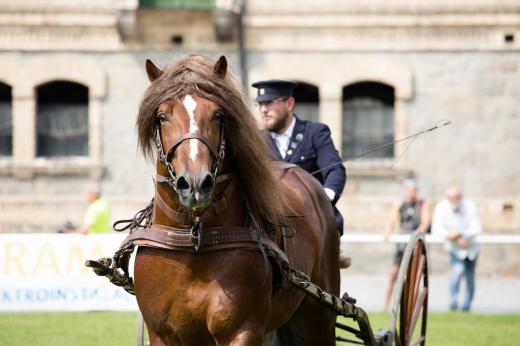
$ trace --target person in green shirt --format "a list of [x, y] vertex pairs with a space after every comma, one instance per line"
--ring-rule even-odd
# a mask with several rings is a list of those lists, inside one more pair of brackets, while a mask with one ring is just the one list
[[110, 207], [106, 199], [101, 197], [101, 190], [99, 184], [89, 184], [86, 189], [86, 197], [89, 203], [82, 225], [76, 228], [67, 230], [71, 232], [83, 234], [90, 234], [107, 233], [111, 231], [112, 227], [110, 223], [111, 212], [110, 211]]

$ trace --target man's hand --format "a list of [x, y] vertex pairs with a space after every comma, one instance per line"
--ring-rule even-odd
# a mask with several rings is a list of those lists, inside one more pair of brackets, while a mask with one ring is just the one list
[[447, 234], [446, 238], [451, 241], [454, 241], [461, 237], [461, 236], [458, 232], [454, 231], [448, 231]]
[[465, 249], [469, 248], [470, 243], [469, 240], [466, 239], [462, 237], [460, 237], [457, 239], [457, 243], [461, 248]]

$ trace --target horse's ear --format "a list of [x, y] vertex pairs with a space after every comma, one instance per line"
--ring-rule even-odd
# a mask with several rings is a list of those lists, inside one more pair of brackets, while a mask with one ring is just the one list
[[156, 79], [163, 74], [164, 71], [155, 66], [153, 62], [151, 60], [147, 59], [145, 64], [146, 70], [148, 77], [149, 81], [152, 82]]
[[227, 60], [225, 56], [220, 56], [220, 58], [215, 62], [213, 66], [213, 70], [219, 77], [223, 78], [226, 76], [227, 68]]

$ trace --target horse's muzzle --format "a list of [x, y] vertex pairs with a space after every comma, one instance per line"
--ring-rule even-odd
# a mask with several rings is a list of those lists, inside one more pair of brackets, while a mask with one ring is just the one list
[[195, 211], [206, 208], [210, 202], [215, 186], [215, 181], [212, 175], [208, 173], [199, 177], [193, 177], [191, 174], [187, 173], [177, 177], [175, 188], [183, 205]]

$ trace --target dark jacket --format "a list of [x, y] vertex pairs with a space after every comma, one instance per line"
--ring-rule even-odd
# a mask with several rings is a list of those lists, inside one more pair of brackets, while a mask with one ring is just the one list
[[[272, 148], [277, 160], [284, 161], [296, 164], [311, 173], [334, 164], [342, 162], [338, 152], [334, 146], [328, 126], [321, 123], [302, 120], [295, 116], [296, 122], [285, 158], [282, 157], [273, 139], [272, 142]], [[318, 173], [313, 176], [318, 179], [323, 186], [334, 191], [336, 196], [332, 203], [335, 204], [341, 195], [343, 191], [346, 181], [346, 171], [342, 163]], [[334, 206], [339, 231], [341, 235], [343, 232], [343, 218], [337, 209]]]

